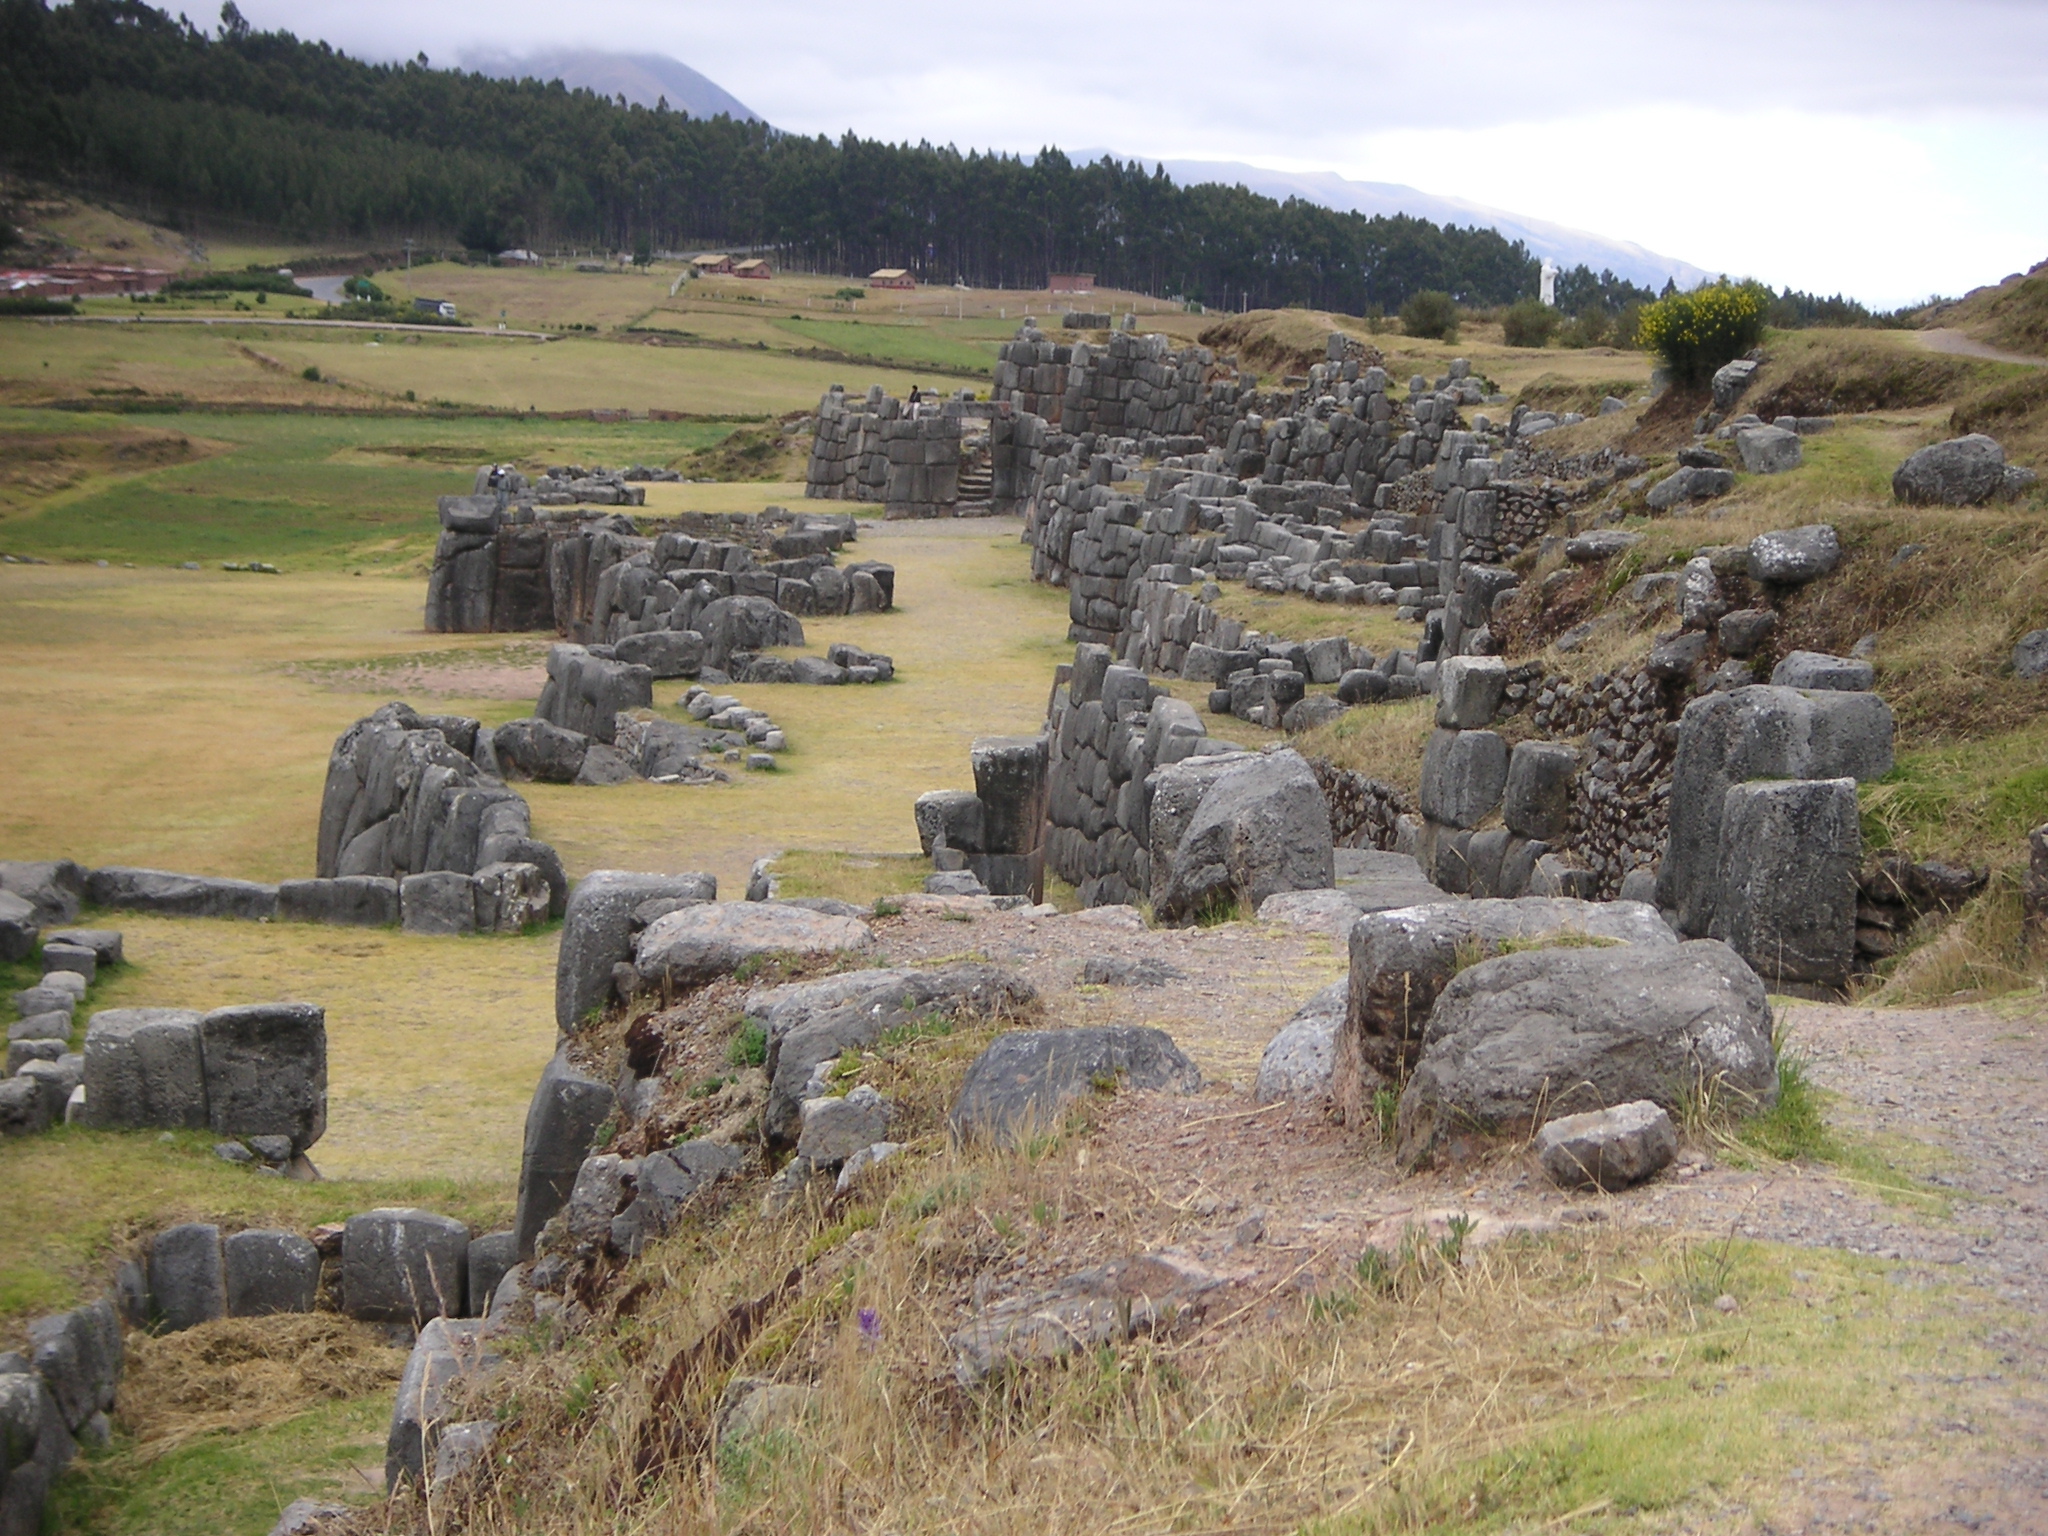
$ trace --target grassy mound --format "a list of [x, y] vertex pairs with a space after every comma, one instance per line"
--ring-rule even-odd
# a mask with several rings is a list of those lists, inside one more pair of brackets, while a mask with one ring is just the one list
[[1380, 350], [1365, 340], [1364, 326], [1359, 320], [1310, 310], [1257, 310], [1226, 319], [1199, 332], [1199, 343], [1220, 353], [1234, 353], [1245, 366], [1265, 376], [1305, 375], [1311, 366], [1328, 360], [1328, 335], [1339, 330], [1366, 344], [1369, 360], [1380, 361]]

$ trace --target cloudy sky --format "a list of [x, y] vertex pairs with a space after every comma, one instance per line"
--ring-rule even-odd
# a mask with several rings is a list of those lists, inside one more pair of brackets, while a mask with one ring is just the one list
[[1103, 146], [1145, 157], [1225, 160], [1401, 183], [1623, 238], [1706, 267], [1890, 305], [1995, 281], [2048, 257], [2048, 4], [2040, 0], [1730, 0], [1705, 8], [1644, 0], [1470, 1], [1454, 9], [1393, 0], [1276, 9], [1194, 0], [1000, 6], [820, 6], [813, 0], [579, 0], [449, 0], [357, 0], [345, 9], [306, 0], [241, 0], [246, 15], [377, 59], [561, 46], [670, 54], [704, 72], [780, 128], [1031, 152], [1044, 145]]

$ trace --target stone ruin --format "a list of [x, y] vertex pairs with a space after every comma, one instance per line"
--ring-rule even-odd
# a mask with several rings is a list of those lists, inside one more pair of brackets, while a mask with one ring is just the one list
[[876, 561], [836, 566], [835, 554], [858, 535], [851, 515], [790, 514], [776, 507], [759, 514], [684, 514], [643, 531], [630, 515], [541, 505], [518, 473], [506, 472], [492, 483], [481, 470], [474, 494], [439, 498], [440, 535], [428, 585], [424, 626], [431, 632], [475, 633], [550, 630], [578, 644], [608, 644], [636, 634], [692, 630], [701, 611], [724, 598], [761, 598], [797, 616], [886, 611], [893, 603], [894, 568]]

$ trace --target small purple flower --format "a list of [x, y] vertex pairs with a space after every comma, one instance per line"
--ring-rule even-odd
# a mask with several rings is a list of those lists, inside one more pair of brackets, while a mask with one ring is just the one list
[[871, 1347], [880, 1341], [882, 1330], [879, 1314], [874, 1308], [860, 1308], [857, 1315], [858, 1327], [863, 1343]]

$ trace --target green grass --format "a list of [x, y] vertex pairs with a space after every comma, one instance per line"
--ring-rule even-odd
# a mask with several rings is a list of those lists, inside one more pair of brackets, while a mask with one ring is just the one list
[[1982, 858], [1988, 850], [2004, 850], [2008, 858], [2023, 858], [2027, 833], [2048, 819], [2048, 717], [2028, 722], [2018, 729], [1965, 742], [1945, 742], [1899, 753], [1891, 773], [1858, 789], [1864, 840], [1868, 847], [1909, 849], [1915, 857]]
[[154, 1455], [119, 1438], [104, 1452], [86, 1456], [55, 1488], [45, 1528], [61, 1536], [264, 1536], [287, 1504], [300, 1497], [362, 1500], [367, 1476], [381, 1485], [383, 1448], [390, 1412], [389, 1394], [379, 1393], [355, 1399], [324, 1403], [290, 1419], [248, 1432], [209, 1434]]
[[0, 547], [53, 559], [103, 559], [155, 564], [265, 560], [289, 570], [416, 562], [430, 555], [437, 534], [436, 497], [469, 492], [476, 464], [489, 461], [665, 464], [721, 440], [731, 427], [701, 422], [582, 423], [473, 418], [455, 420], [187, 413], [156, 417], [75, 415], [16, 409], [0, 411], [0, 457], [55, 432], [120, 434], [145, 425], [192, 442], [206, 456], [137, 473], [94, 476], [0, 523]]
[[908, 368], [927, 366], [974, 374], [985, 380], [994, 362], [995, 341], [970, 339], [959, 334], [958, 325], [940, 329], [925, 322], [900, 323], [849, 319], [792, 318], [778, 322], [776, 327], [789, 335], [798, 346], [817, 346], [857, 357], [870, 358]]

